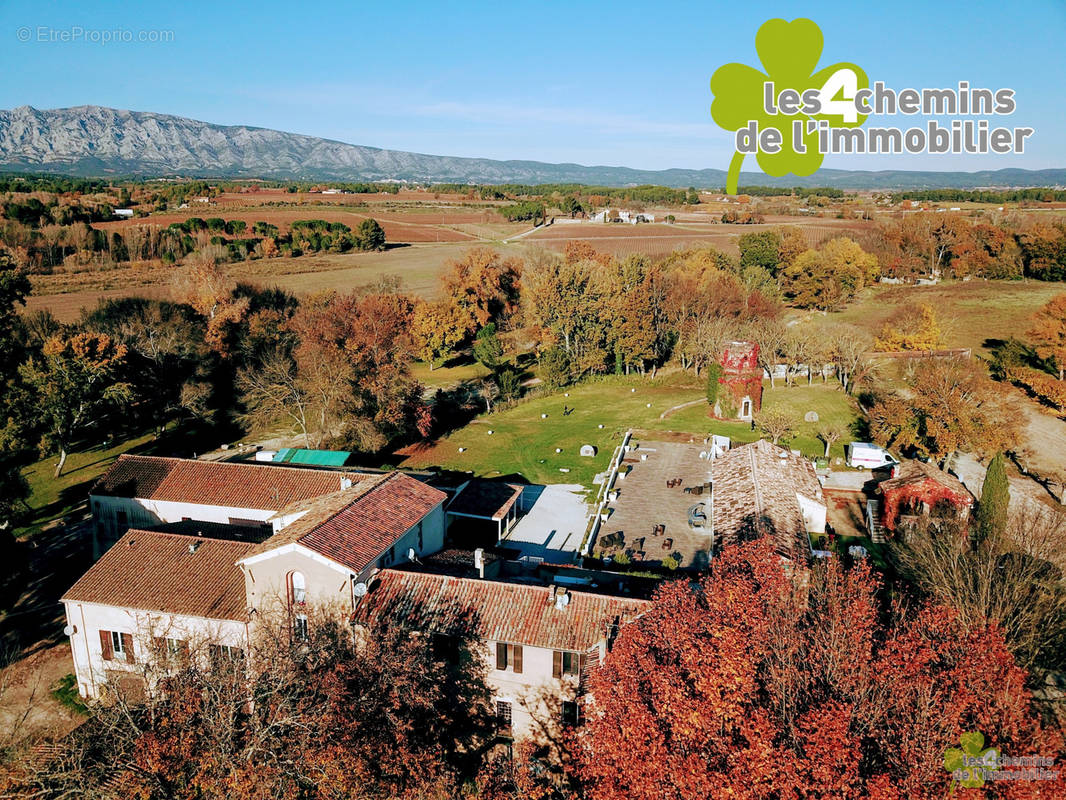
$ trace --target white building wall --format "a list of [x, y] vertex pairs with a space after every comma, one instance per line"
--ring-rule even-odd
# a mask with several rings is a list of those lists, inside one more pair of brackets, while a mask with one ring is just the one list
[[824, 504], [807, 497], [797, 492], [796, 497], [809, 533], [824, 533], [826, 528], [827, 507]]
[[[246, 648], [247, 628], [244, 622], [144, 611], [91, 603], [69, 602], [65, 605], [67, 621], [71, 631], [70, 642], [79, 692], [85, 698], [98, 698], [110, 679], [123, 673], [143, 676], [151, 660], [151, 645], [154, 637], [172, 638], [187, 642], [194, 653], [206, 648], [209, 643]], [[101, 630], [131, 634], [135, 661], [130, 664], [123, 655], [110, 661], [104, 659], [99, 634]]]
[[[95, 531], [101, 551], [105, 550], [122, 536], [128, 528], [146, 527], [163, 523], [178, 522], [186, 519], [227, 524], [233, 519], [266, 521], [276, 514], [274, 510], [130, 498], [90, 495], [90, 502], [95, 524]], [[125, 524], [120, 518], [121, 512], [125, 512]]]
[[554, 649], [523, 645], [523, 671], [516, 674], [510, 662], [505, 670], [496, 669], [496, 641], [484, 642], [483, 651], [488, 664], [487, 682], [493, 693], [493, 701], [511, 702], [513, 739], [535, 738], [547, 728], [553, 732], [560, 724], [561, 702], [577, 700], [580, 675], [564, 675], [560, 678], [553, 677]]

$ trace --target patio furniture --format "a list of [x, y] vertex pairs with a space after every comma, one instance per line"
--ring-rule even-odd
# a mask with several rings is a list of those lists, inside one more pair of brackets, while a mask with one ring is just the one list
[[707, 519], [703, 503], [698, 503], [689, 508], [688, 519], [690, 527], [697, 529], [701, 529], [705, 526]]
[[641, 562], [645, 559], [645, 555], [646, 555], [644, 551], [639, 551], [634, 554], [632, 560], [637, 562]]
[[673, 538], [668, 538], [663, 541], [662, 548], [665, 552], [669, 550], [673, 547]]

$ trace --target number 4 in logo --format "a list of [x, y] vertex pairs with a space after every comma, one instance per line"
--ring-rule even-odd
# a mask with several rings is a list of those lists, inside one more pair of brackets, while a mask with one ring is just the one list
[[[858, 123], [858, 112], [853, 101], [858, 89], [858, 79], [856, 74], [851, 68], [843, 67], [834, 72], [820, 89], [818, 97], [821, 106], [821, 110], [818, 116], [841, 116], [844, 123], [853, 124]], [[835, 99], [839, 93], [841, 99]]]

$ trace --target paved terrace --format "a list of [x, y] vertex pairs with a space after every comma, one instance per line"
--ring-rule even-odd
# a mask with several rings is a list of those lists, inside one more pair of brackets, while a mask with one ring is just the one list
[[[702, 487], [710, 478], [710, 462], [698, 456], [709, 447], [695, 444], [648, 442], [630, 450], [622, 463], [631, 469], [624, 478], [620, 475], [615, 484], [619, 496], [610, 504], [611, 514], [602, 524], [592, 552], [602, 551], [604, 555], [632, 550], [634, 560], [658, 567], [665, 555], [680, 554], [681, 567], [702, 569], [708, 565], [712, 546], [710, 530], [710, 495], [705, 489], [702, 495], [685, 492], [686, 488]], [[690, 528], [689, 509], [700, 501], [706, 503], [707, 525], [706, 532]], [[620, 532], [623, 540], [620, 548], [611, 547], [610, 542]], [[654, 533], [657, 525], [665, 526], [660, 534]]]

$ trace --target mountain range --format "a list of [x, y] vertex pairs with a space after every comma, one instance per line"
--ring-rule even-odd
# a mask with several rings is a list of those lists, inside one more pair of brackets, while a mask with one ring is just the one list
[[[376, 148], [250, 126], [224, 126], [161, 113], [129, 111], [97, 106], [44, 110], [23, 106], [12, 110], [0, 110], [0, 170], [86, 176], [236, 178], [324, 181], [375, 181], [394, 180], [427, 183], [574, 183], [615, 187], [648, 184], [676, 187], [719, 188], [725, 184], [726, 171], [715, 169], [642, 170], [623, 167], [440, 156]], [[823, 169], [811, 176], [774, 178], [759, 172], [741, 172], [741, 184], [771, 186], [828, 186], [843, 189], [905, 189], [1066, 186], [1066, 169], [1029, 170], [1017, 169], [972, 172], [888, 171], [858, 171]]]

